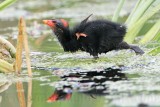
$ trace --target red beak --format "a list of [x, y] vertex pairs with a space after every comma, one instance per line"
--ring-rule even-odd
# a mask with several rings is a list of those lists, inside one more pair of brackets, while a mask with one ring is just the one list
[[51, 27], [55, 27], [55, 22], [54, 24], [52, 20], [43, 20], [44, 24], [45, 24]]

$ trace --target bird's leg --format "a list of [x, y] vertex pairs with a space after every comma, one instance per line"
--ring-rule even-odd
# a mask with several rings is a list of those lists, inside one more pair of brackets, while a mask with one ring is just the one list
[[136, 54], [140, 54], [140, 55], [144, 54], [144, 51], [139, 48], [138, 46], [130, 45], [123, 41], [123, 42], [120, 43], [118, 47], [118, 49], [130, 49], [134, 50]]
[[98, 58], [98, 53], [96, 49], [95, 49], [93, 45], [90, 44], [89, 47], [89, 51], [90, 55], [91, 55], [95, 58], [93, 59], [98, 59], [99, 57]]
[[92, 56], [95, 58], [93, 59], [98, 59], [99, 58], [98, 55], [96, 56]]
[[99, 57], [98, 58], [98, 53], [97, 52], [93, 52], [93, 55], [94, 59], [98, 59]]

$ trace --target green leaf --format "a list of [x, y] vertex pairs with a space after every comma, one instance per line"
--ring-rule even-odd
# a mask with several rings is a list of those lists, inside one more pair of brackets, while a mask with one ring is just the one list
[[139, 43], [142, 44], [144, 44], [152, 40], [157, 34], [160, 30], [160, 18], [157, 23], [154, 24], [154, 25], [147, 33], [141, 40]]
[[160, 42], [160, 30], [155, 37], [152, 39], [155, 41]]
[[[132, 26], [132, 24], [133, 26], [135, 22], [139, 20], [140, 17], [144, 15], [144, 14], [147, 10], [155, 1], [156, 0], [144, 0], [140, 2], [140, 3], [136, 8], [135, 12], [132, 14], [130, 15], [132, 15], [130, 20], [127, 24], [128, 27]], [[144, 1], [145, 1], [145, 2], [144, 3]], [[133, 11], [134, 11], [134, 10], [133, 9]]]
[[17, 1], [18, 0], [6, 0], [1, 3], [0, 4], [0, 10], [2, 10], [7, 7], [13, 3]]
[[126, 25], [130, 22], [134, 14], [140, 5], [141, 4], [145, 1], [143, 0], [138, 0], [138, 1], [135, 6], [134, 8], [128, 17], [125, 23], [126, 23]]
[[152, 55], [156, 55], [160, 53], [160, 46], [150, 51], [148, 54]]
[[116, 10], [113, 16], [112, 21], [113, 21], [117, 22], [120, 12], [125, 1], [126, 0], [120, 0], [120, 1]]
[[143, 26], [146, 21], [150, 18], [156, 13], [160, 10], [160, 4], [156, 5], [155, 7], [151, 7], [149, 11], [148, 11], [136, 22], [131, 26], [128, 28], [128, 31], [126, 35], [124, 40], [128, 42], [129, 43], [133, 43], [134, 40], [137, 35]]

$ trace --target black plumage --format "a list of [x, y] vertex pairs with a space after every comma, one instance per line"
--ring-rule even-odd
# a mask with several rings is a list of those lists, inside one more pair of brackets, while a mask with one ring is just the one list
[[121, 49], [130, 49], [134, 50], [136, 54], [142, 54], [145, 52], [142, 50], [137, 46], [130, 45], [123, 41], [126, 31], [126, 26], [120, 24], [105, 20], [100, 20], [88, 21], [88, 18], [92, 15], [90, 15], [80, 23], [76, 25], [73, 29], [69, 29], [69, 27], [68, 23], [64, 19], [50, 20], [44, 20], [44, 24], [45, 23], [50, 26], [53, 31], [57, 37], [60, 43], [63, 47], [64, 51], [75, 52], [79, 50], [85, 51], [89, 53], [91, 53], [89, 54], [95, 57], [93, 58], [98, 58], [98, 54], [105, 53], [106, 53], [109, 51]]

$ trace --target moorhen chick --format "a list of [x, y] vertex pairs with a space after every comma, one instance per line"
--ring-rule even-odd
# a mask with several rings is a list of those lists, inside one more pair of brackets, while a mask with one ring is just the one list
[[126, 33], [126, 26], [124, 25], [113, 22], [106, 20], [98, 20], [88, 21], [89, 18], [92, 14], [89, 16], [80, 23], [78, 24], [72, 29], [69, 28], [69, 25], [67, 21], [63, 19], [59, 19], [43, 20], [43, 22], [49, 26], [53, 31], [58, 39], [64, 50], [64, 51], [69, 52], [75, 52], [79, 50], [81, 50], [90, 53], [95, 59], [98, 58], [98, 54], [105, 53], [106, 53], [113, 50], [124, 49], [130, 49], [134, 50], [136, 54], [142, 54], [145, 52], [138, 47], [139, 46], [130, 45], [123, 41], [123, 39]]

